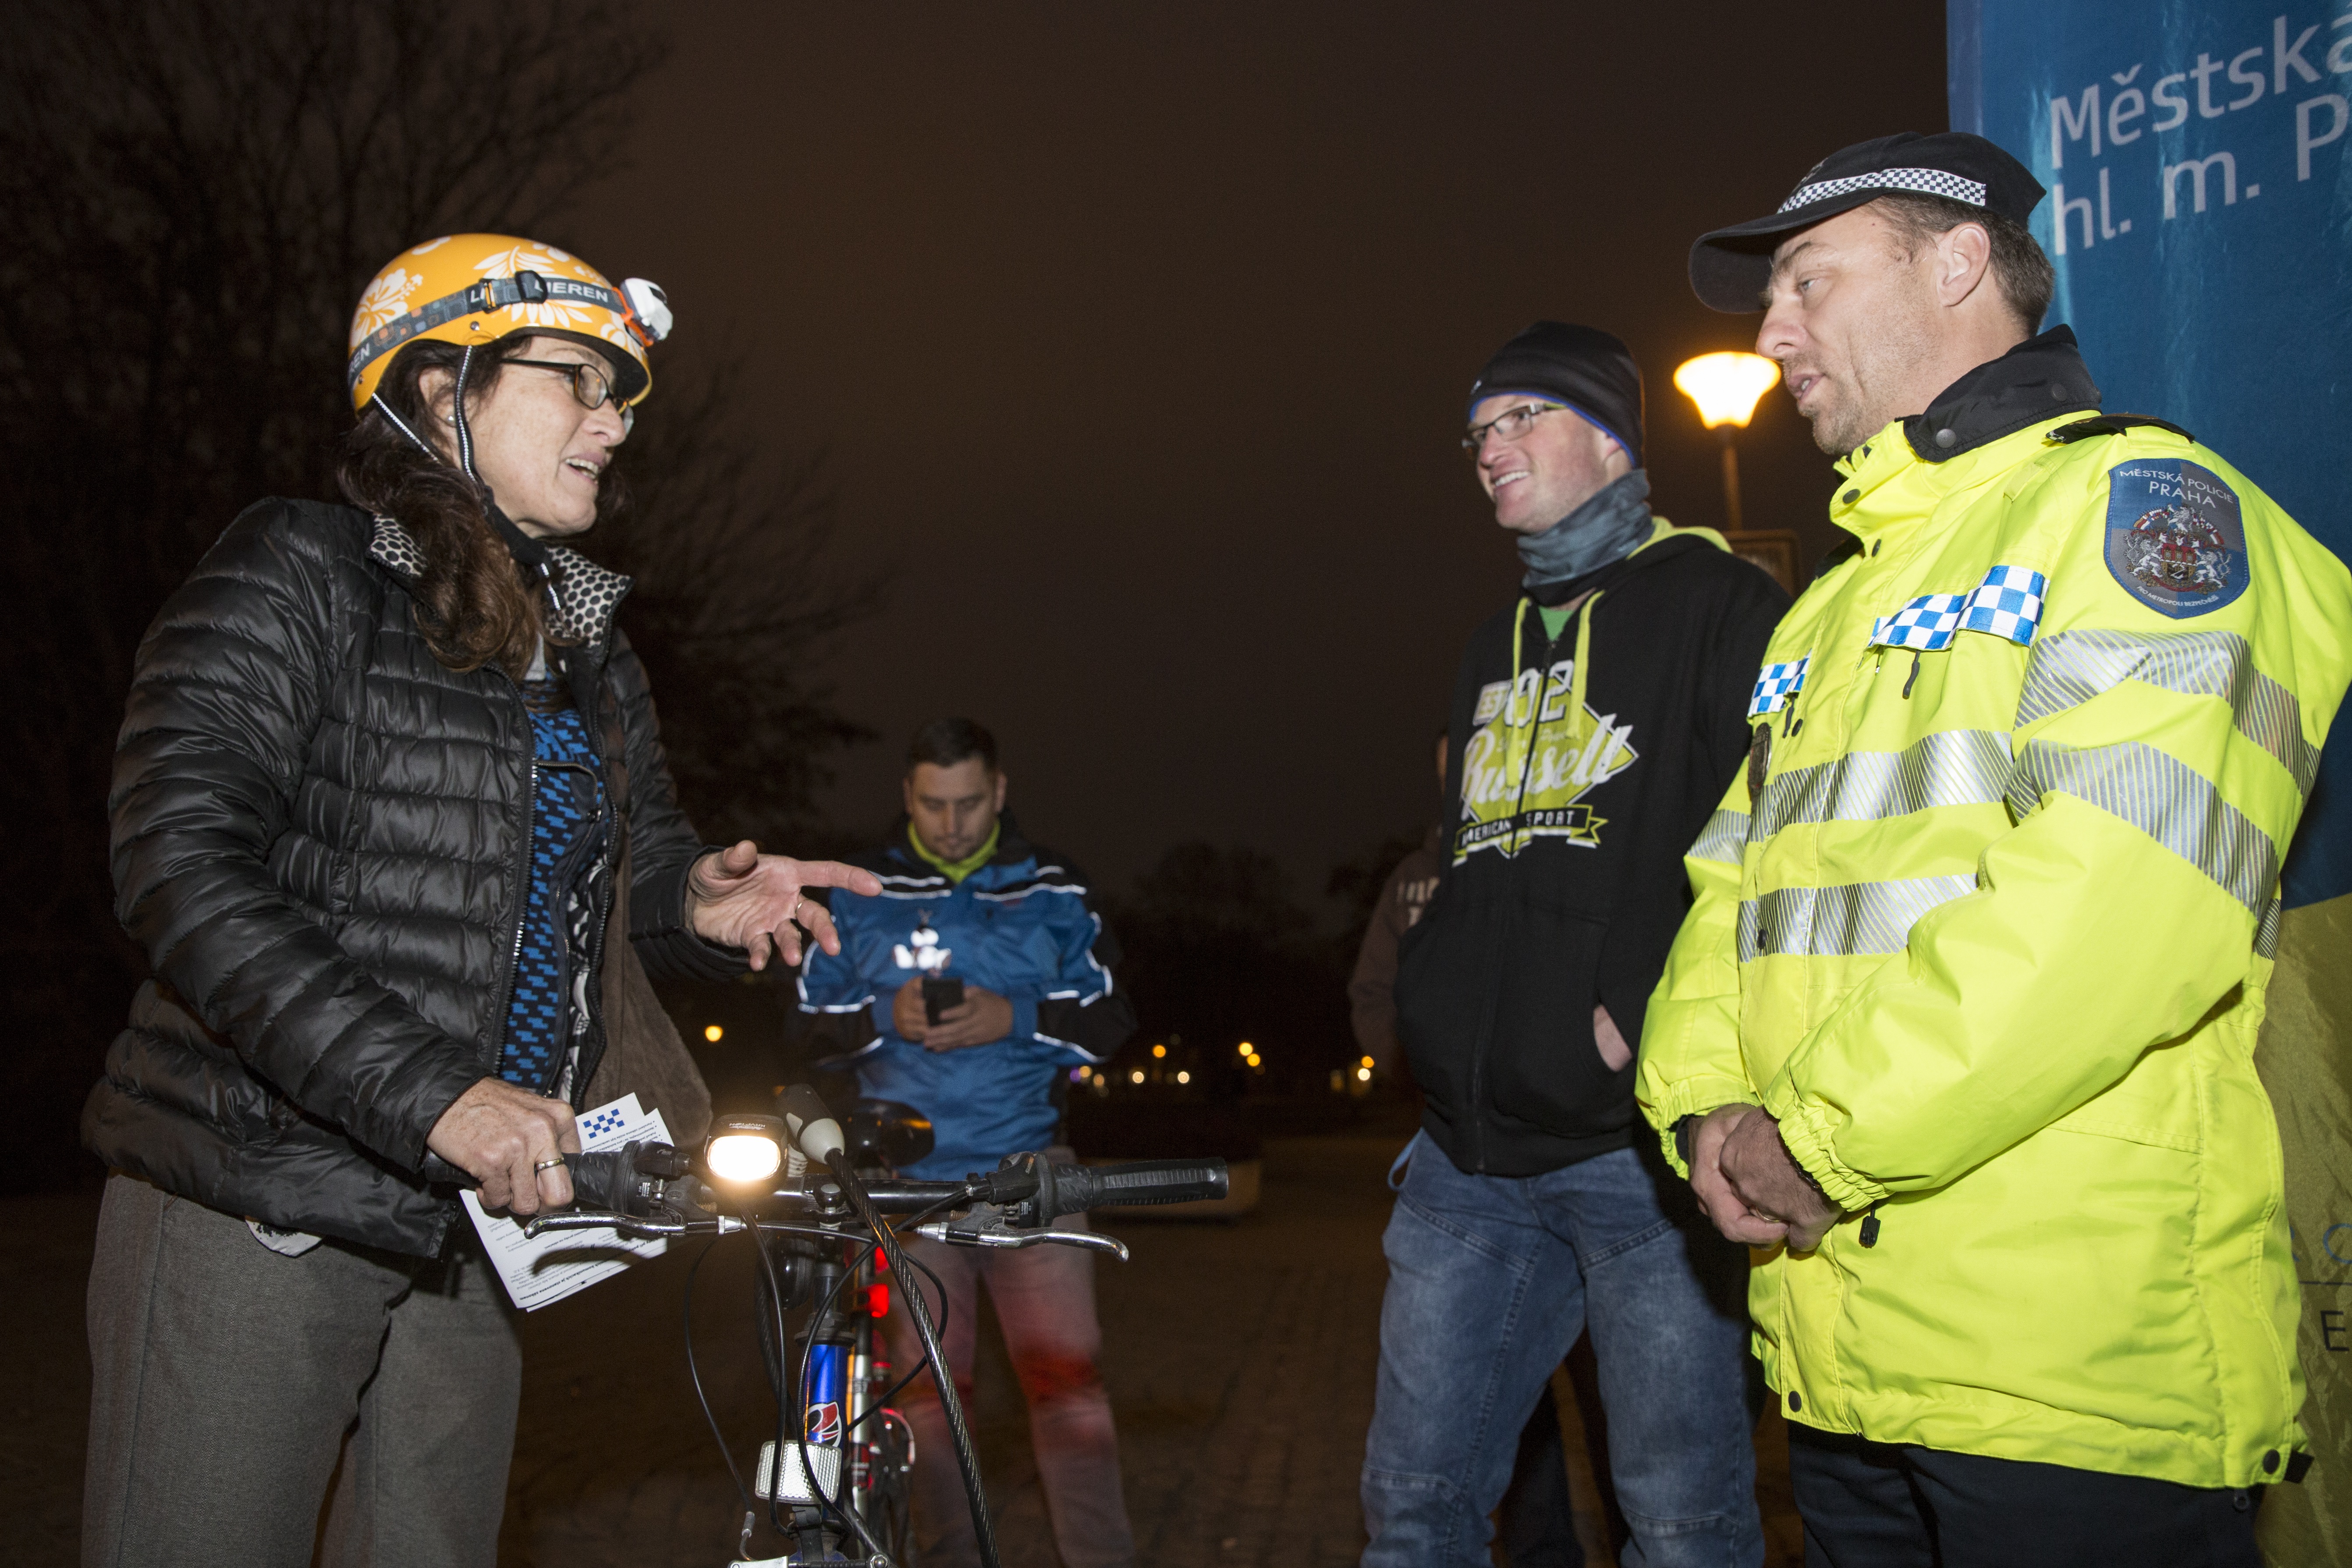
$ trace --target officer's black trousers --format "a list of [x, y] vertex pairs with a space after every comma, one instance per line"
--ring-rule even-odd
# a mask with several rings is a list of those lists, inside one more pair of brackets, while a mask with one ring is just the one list
[[1804, 1527], [1807, 1568], [2263, 1568], [2252, 1528], [2259, 1489], [2200, 1489], [2160, 1480], [1874, 1442], [1791, 1423], [1789, 1426], [1793, 1490]]

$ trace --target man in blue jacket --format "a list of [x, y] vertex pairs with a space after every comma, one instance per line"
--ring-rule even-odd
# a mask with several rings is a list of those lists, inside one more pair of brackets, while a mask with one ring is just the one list
[[[1112, 978], [1117, 947], [1070, 863], [1027, 842], [1003, 810], [1007, 784], [990, 732], [967, 718], [928, 722], [909, 745], [904, 816], [885, 847], [851, 861], [880, 877], [880, 896], [840, 895], [829, 902], [842, 941], [838, 956], [814, 951], [800, 977], [801, 1009], [818, 1017], [817, 1035], [852, 1057], [864, 1094], [905, 1102], [931, 1119], [935, 1151], [901, 1174], [941, 1181], [994, 1168], [1003, 1155], [1055, 1146], [1061, 1116], [1059, 1086], [1074, 1068], [1105, 1061], [1135, 1030], [1134, 1010]], [[944, 1349], [962, 1395], [971, 1397], [977, 1287], [984, 1278], [1028, 1405], [1035, 1457], [1061, 1557], [1068, 1568], [1124, 1568], [1136, 1555], [1124, 1507], [1111, 1411], [1094, 1363], [1099, 1345], [1090, 1254], [1057, 1246], [989, 1252], [913, 1240], [908, 1248], [936, 1273], [946, 1289]], [[917, 1531], [926, 1564], [977, 1564], [977, 1547], [956, 1467], [942, 1462], [916, 1468]], [[921, 1452], [950, 1452], [944, 1417], [928, 1379], [917, 1380], [903, 1399]], [[961, 980], [963, 1000], [929, 1016], [922, 989], [925, 978]], [[894, 1309], [888, 1333], [903, 1366], [920, 1355], [911, 1328]]]

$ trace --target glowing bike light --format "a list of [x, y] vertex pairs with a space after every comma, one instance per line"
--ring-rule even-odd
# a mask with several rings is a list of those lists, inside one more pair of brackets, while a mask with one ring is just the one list
[[783, 1163], [782, 1124], [776, 1117], [753, 1114], [731, 1114], [717, 1118], [705, 1150], [705, 1164], [713, 1180], [734, 1184], [759, 1183], [773, 1176]]

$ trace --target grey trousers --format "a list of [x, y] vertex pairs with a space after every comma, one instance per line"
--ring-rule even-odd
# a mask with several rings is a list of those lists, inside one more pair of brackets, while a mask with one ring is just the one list
[[263, 1247], [244, 1222], [117, 1173], [104, 1193], [86, 1310], [94, 1380], [81, 1529], [84, 1568], [302, 1568], [314, 1561], [355, 1568], [448, 1568], [494, 1564], [520, 1394], [520, 1360], [511, 1310], [486, 1261], [434, 1262], [326, 1243], [290, 1258]]

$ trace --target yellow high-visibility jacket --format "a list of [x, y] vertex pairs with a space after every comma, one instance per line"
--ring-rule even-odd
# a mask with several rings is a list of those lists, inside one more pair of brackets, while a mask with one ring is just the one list
[[1636, 1094], [1679, 1169], [1674, 1125], [1727, 1102], [1761, 1103], [1801, 1164], [1848, 1214], [1812, 1253], [1759, 1255], [1748, 1298], [1768, 1379], [1792, 1419], [1874, 1439], [2219, 1488], [2280, 1479], [2301, 1446], [2296, 1294], [2273, 1114], [2252, 1061], [2276, 941], [2279, 871], [2352, 667], [2352, 573], [2214, 453], [2164, 427], [2074, 414], [1927, 464], [1894, 424], [1843, 463], [1832, 515], [1863, 547], [1805, 593], [1773, 637], [1751, 710], [1758, 746], [1686, 860], [1696, 898], [1648, 1012]]

